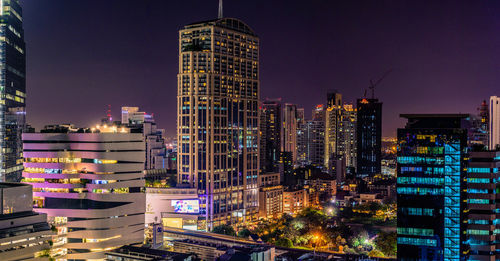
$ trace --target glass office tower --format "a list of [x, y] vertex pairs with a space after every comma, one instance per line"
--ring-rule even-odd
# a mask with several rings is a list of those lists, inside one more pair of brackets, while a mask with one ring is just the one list
[[220, 224], [240, 224], [246, 221], [257, 218], [258, 203], [259, 147], [258, 141], [259, 101], [259, 39], [253, 30], [240, 20], [229, 18], [223, 18], [187, 25], [179, 31], [178, 115], [177, 125], [178, 151], [178, 183], [198, 189], [199, 198], [198, 229], [209, 230]]
[[382, 103], [377, 99], [365, 99], [357, 99], [357, 130], [356, 134], [357, 140], [357, 175], [362, 177], [369, 176], [373, 176], [381, 173], [381, 148], [382, 126]]
[[1, 66], [0, 73], [0, 150], [0, 181], [18, 182], [21, 178], [22, 170], [23, 167], [21, 133], [25, 125], [25, 100], [26, 96], [25, 85], [25, 80], [26, 64], [24, 35], [22, 23], [22, 9], [18, 0], [0, 0], [0, 62]]
[[425, 114], [423, 115], [400, 115], [408, 120], [406, 127], [398, 130], [397, 181], [397, 195], [398, 213], [397, 226], [398, 260], [463, 260], [465, 231], [464, 215], [466, 191], [467, 129], [464, 128], [468, 115], [460, 114]]

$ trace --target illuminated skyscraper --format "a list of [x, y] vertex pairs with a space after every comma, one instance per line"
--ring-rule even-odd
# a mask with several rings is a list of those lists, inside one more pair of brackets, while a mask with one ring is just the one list
[[357, 100], [357, 130], [356, 134], [357, 142], [357, 175], [362, 176], [372, 176], [381, 173], [381, 153], [382, 123], [382, 103], [377, 99], [368, 99], [364, 98]]
[[[462, 260], [462, 253], [467, 252], [464, 247], [466, 222], [465, 221], [466, 193], [467, 149], [468, 151], [466, 122], [469, 115], [459, 114], [426, 114], [422, 115], [400, 115], [409, 120], [405, 128], [398, 129], [397, 178], [397, 254], [398, 260]], [[484, 205], [481, 209], [483, 213], [487, 213], [490, 206]], [[487, 199], [487, 197], [476, 195], [475, 198]], [[484, 166], [491, 166], [484, 161]], [[487, 182], [493, 181], [487, 178]], [[481, 200], [473, 202], [484, 202]]]
[[313, 115], [312, 120], [307, 120], [305, 126], [305, 133], [307, 145], [306, 149], [307, 155], [306, 160], [307, 164], [310, 164], [318, 167], [323, 166], [324, 162], [325, 148], [325, 115], [324, 106], [321, 104], [317, 105], [313, 111]]
[[489, 115], [489, 146], [491, 150], [496, 149], [499, 145], [500, 147], [500, 97], [495, 96], [491, 96], [490, 99], [489, 110], [490, 108]]
[[20, 180], [22, 171], [22, 147], [21, 134], [25, 126], [25, 114], [26, 82], [25, 78], [26, 68], [26, 63], [24, 33], [22, 23], [22, 9], [18, 0], [0, 0], [0, 49], [0, 61], [2, 69], [0, 72], [0, 149], [0, 181], [18, 182]]
[[329, 174], [335, 164], [332, 163], [338, 159], [338, 152], [337, 150], [339, 134], [340, 120], [342, 108], [342, 95], [336, 91], [327, 94], [327, 106], [325, 114], [325, 144], [324, 167], [328, 170]]
[[356, 167], [357, 149], [356, 137], [357, 115], [357, 109], [351, 104], [344, 104], [341, 112], [339, 125], [338, 129], [338, 133], [337, 152], [338, 156], [345, 160], [346, 167], [353, 169], [357, 168]]
[[178, 114], [177, 124], [178, 156], [178, 183], [198, 189], [200, 204], [198, 229], [210, 230], [217, 225], [227, 223], [234, 224], [257, 218], [258, 203], [259, 147], [258, 141], [259, 101], [259, 38], [251, 28], [240, 20], [231, 18], [222, 18], [213, 20], [195, 23], [184, 26], [179, 32]]

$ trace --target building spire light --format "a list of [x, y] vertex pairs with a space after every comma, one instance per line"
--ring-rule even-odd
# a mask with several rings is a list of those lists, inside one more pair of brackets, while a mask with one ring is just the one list
[[218, 15], [218, 19], [222, 19], [223, 17], [223, 0], [219, 0]]

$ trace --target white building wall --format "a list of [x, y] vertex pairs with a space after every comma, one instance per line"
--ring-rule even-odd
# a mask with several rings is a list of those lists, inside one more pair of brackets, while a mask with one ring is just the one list
[[143, 241], [145, 212], [144, 175], [145, 146], [142, 133], [25, 133], [23, 135], [24, 159], [23, 182], [31, 184], [33, 188], [33, 198], [37, 206], [34, 211], [47, 214], [51, 223], [57, 226], [58, 235], [53, 246], [62, 250], [58, 253], [68, 253], [64, 258], [71, 259], [93, 259], [104, 258], [103, 251], [124, 245]]
[[500, 145], [500, 97], [495, 96], [491, 96], [490, 98], [489, 115], [490, 119], [489, 120], [489, 126], [490, 124], [489, 131], [489, 139], [490, 149], [495, 149], [496, 145]]

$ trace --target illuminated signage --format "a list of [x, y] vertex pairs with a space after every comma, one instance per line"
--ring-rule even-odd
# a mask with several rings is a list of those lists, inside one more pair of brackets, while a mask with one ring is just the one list
[[175, 214], [176, 213], [199, 213], [199, 202], [196, 198], [195, 200], [173, 200], [171, 201], [171, 205], [174, 209]]

